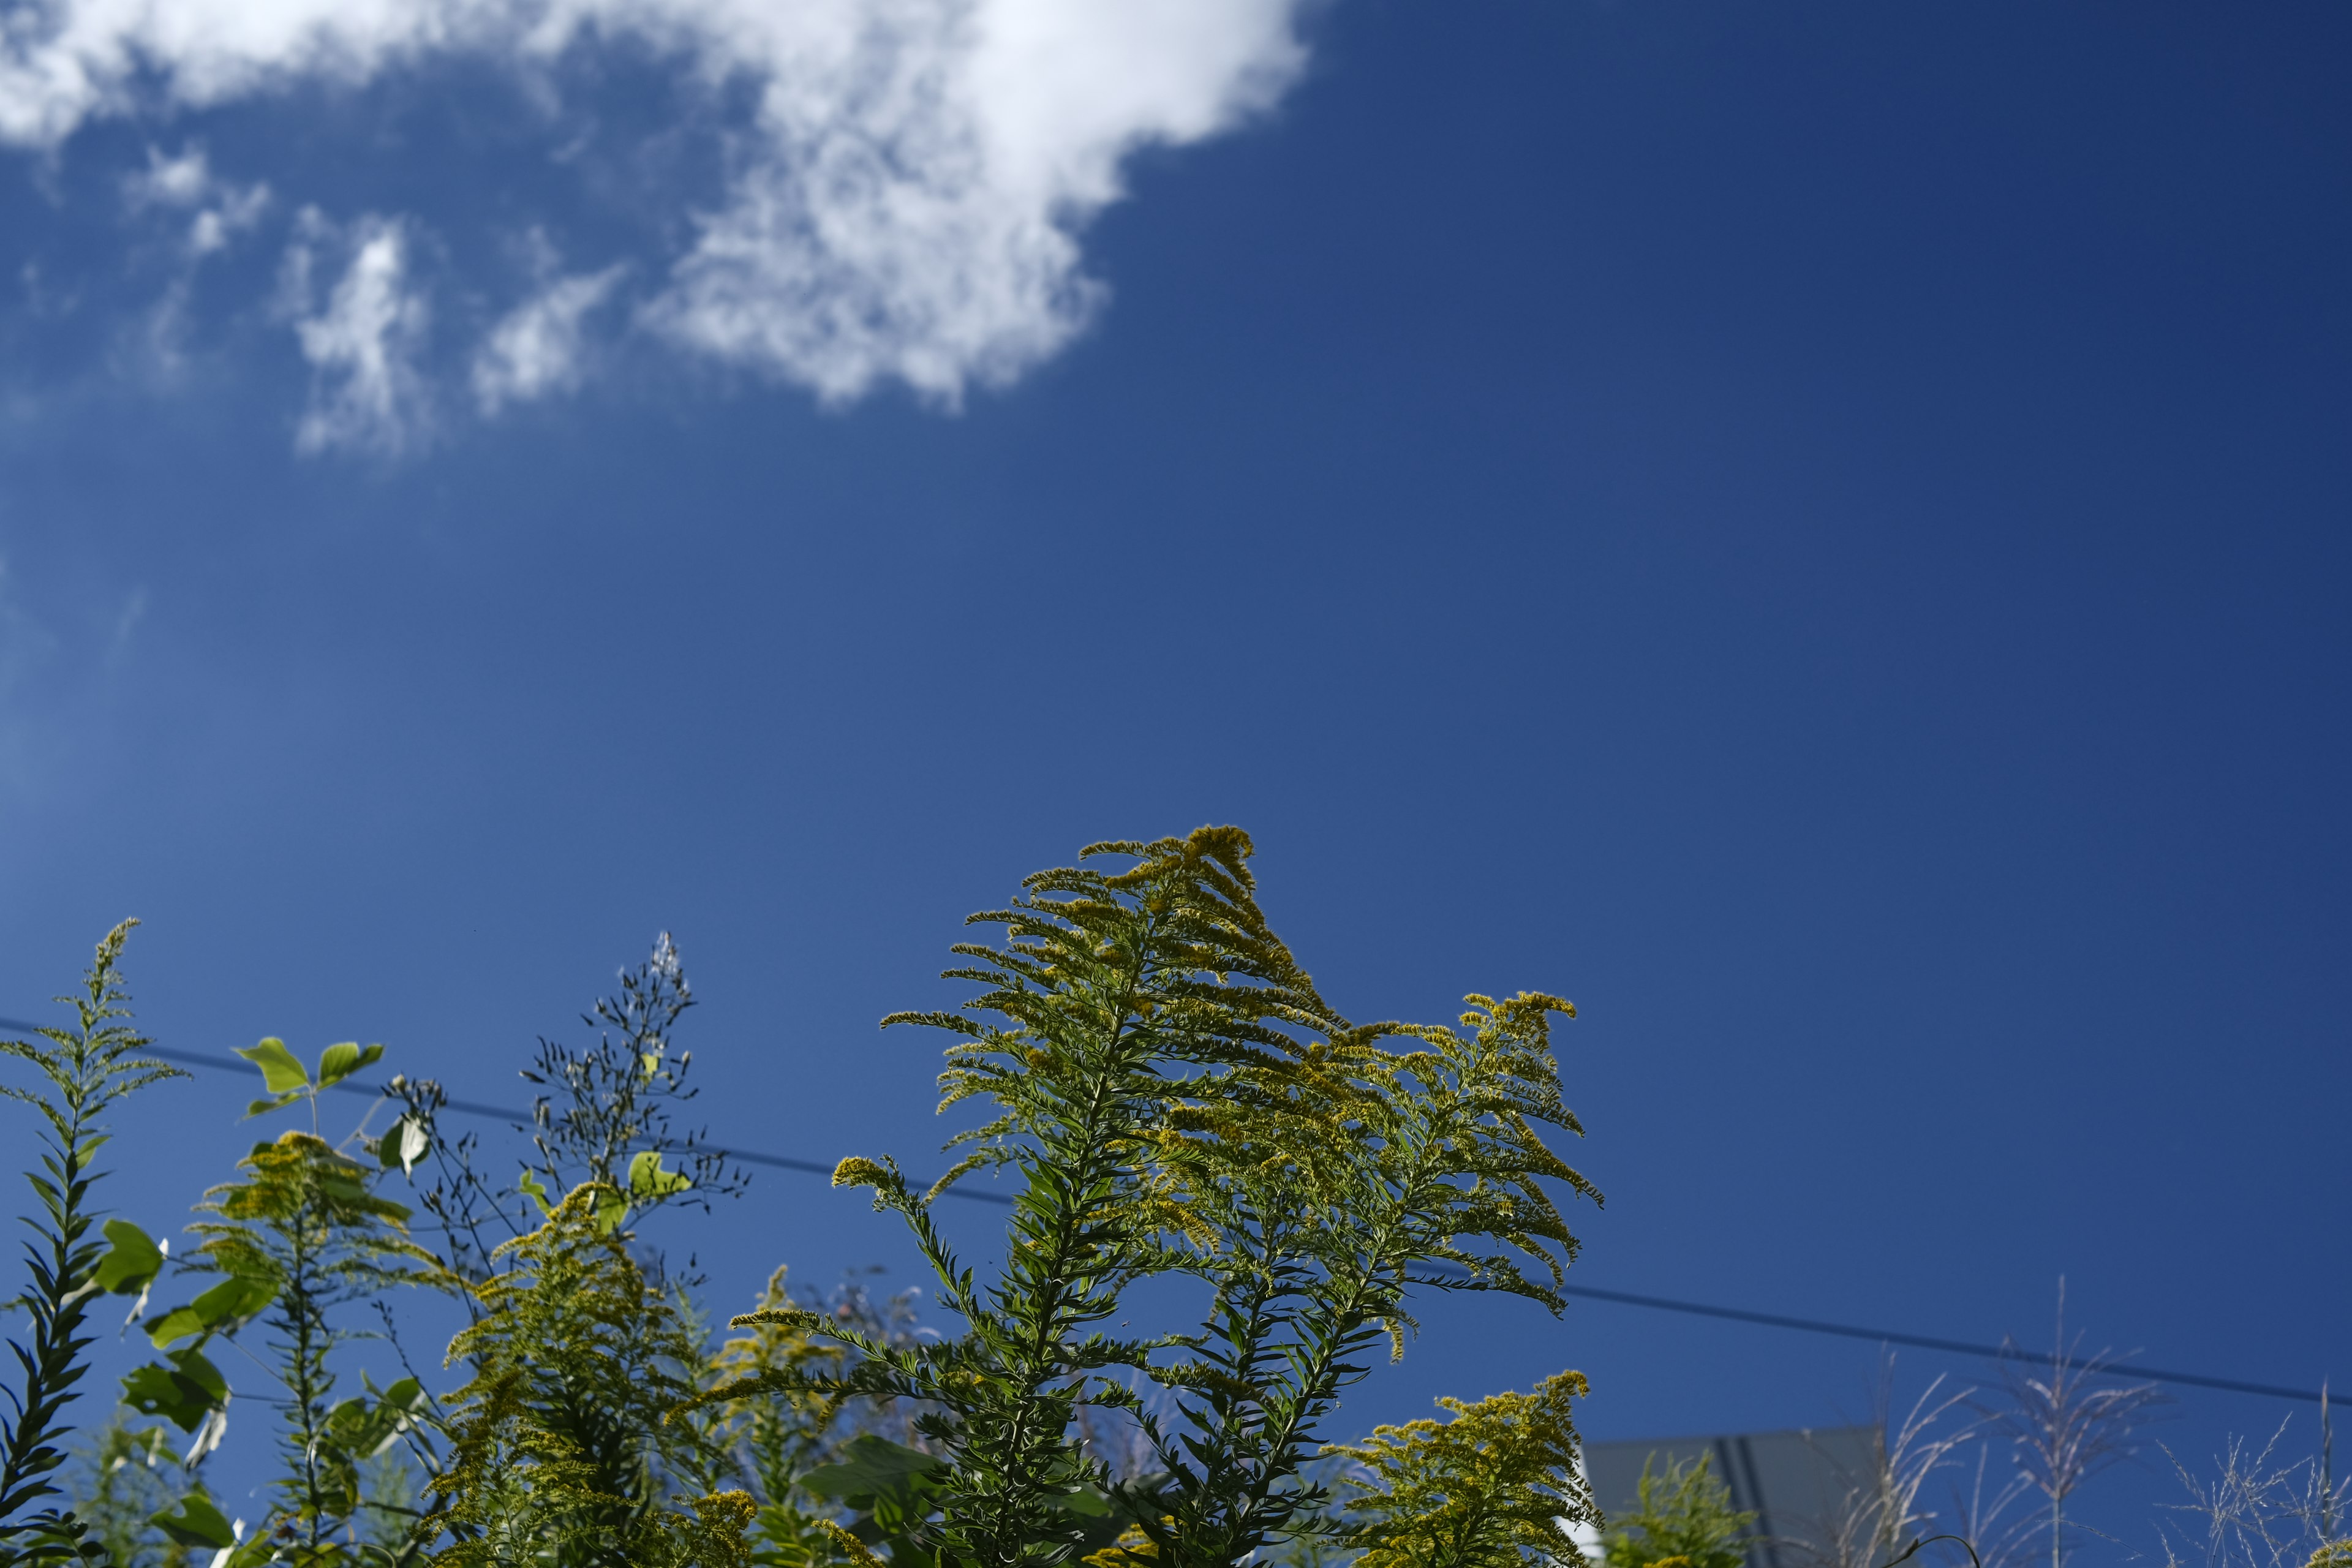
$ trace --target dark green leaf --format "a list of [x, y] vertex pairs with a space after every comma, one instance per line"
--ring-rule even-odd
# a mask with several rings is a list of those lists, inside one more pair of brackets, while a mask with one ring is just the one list
[[925, 1479], [946, 1470], [946, 1463], [940, 1458], [866, 1433], [845, 1446], [845, 1461], [813, 1469], [801, 1478], [801, 1486], [817, 1495], [846, 1499], [885, 1493], [911, 1492]]
[[200, 1494], [192, 1494], [180, 1500], [176, 1511], [167, 1510], [156, 1513], [149, 1521], [163, 1531], [174, 1543], [184, 1547], [226, 1549], [236, 1544], [236, 1533], [231, 1524], [210, 1500]]

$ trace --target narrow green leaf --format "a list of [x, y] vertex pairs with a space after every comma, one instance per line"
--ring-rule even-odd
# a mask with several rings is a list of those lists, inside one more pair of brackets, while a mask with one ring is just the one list
[[533, 1172], [525, 1168], [518, 1183], [518, 1190], [530, 1197], [537, 1205], [543, 1215], [551, 1215], [552, 1207], [549, 1201], [546, 1188]]

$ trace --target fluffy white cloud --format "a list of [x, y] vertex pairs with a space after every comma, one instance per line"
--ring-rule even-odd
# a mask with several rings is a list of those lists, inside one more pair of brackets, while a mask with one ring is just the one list
[[1308, 0], [28, 0], [0, 27], [0, 139], [52, 145], [90, 119], [164, 105], [215, 104], [304, 77], [362, 80], [434, 53], [466, 52], [526, 63], [625, 34], [677, 53], [711, 86], [747, 82], [758, 89], [755, 133], [724, 204], [698, 221], [641, 320], [681, 345], [846, 399], [889, 377], [950, 402], [971, 382], [1003, 382], [1055, 350], [1084, 325], [1100, 290], [1084, 276], [1075, 233], [1118, 193], [1121, 160], [1143, 143], [1181, 143], [1212, 134], [1273, 100], [1300, 65], [1296, 15]]
[[488, 334], [472, 363], [472, 384], [477, 401], [485, 415], [495, 415], [506, 403], [529, 401], [577, 387], [584, 377], [583, 327], [585, 317], [610, 296], [625, 268], [617, 265], [595, 273], [558, 278], [499, 321]]
[[[307, 453], [338, 448], [390, 457], [412, 449], [430, 433], [430, 400], [416, 364], [428, 322], [427, 305], [408, 277], [409, 233], [403, 222], [370, 216], [341, 232], [313, 211], [303, 214], [300, 236], [288, 252], [282, 300], [313, 374], [310, 399], [297, 430], [297, 448]], [[347, 254], [344, 269], [321, 304], [316, 301], [315, 276], [322, 255]]]

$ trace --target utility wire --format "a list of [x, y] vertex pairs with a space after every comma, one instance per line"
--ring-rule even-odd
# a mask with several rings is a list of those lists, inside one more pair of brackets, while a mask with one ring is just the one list
[[[2012, 1344], [1990, 1345], [1564, 1283], [1559, 1289], [1566, 1296], [1826, 1335], [1864, 1340], [1983, 1358], [2057, 1363], [2055, 1353], [2024, 1350]], [[2326, 1405], [2326, 1393], [2137, 1365], [2117, 1373], [2150, 1381]], [[712, 1148], [708, 1152], [741, 1163], [828, 1175], [835, 1168], [818, 1162], [749, 1151]], [[251, 1069], [252, 1064], [234, 1057], [149, 1046], [148, 1053], [166, 1060], [238, 1072]], [[502, 1120], [518, 1126], [533, 1121], [531, 1111], [450, 1098], [443, 1107], [461, 1113]], [[1007, 1206], [1014, 1200], [1003, 1194], [952, 1186], [942, 1195]], [[345, 1079], [330, 1088], [375, 1098], [387, 1097], [389, 1089]], [[35, 1032], [41, 1026], [0, 1016], [0, 1028]]]

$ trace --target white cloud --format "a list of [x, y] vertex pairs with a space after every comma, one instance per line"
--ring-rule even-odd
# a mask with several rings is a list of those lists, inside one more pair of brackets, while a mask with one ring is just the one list
[[485, 415], [495, 415], [506, 403], [529, 401], [556, 393], [575, 390], [584, 377], [583, 319], [608, 298], [626, 268], [617, 265], [595, 273], [558, 278], [499, 321], [491, 330], [473, 362], [472, 384], [478, 404]]
[[1306, 0], [32, 0], [0, 33], [0, 140], [53, 146], [91, 118], [226, 101], [305, 78], [363, 80], [436, 53], [472, 52], [523, 65], [626, 34], [692, 60], [707, 86], [745, 82], [758, 89], [754, 135], [721, 205], [703, 215], [641, 320], [678, 345], [846, 400], [889, 378], [950, 403], [971, 383], [1002, 383], [1055, 351], [1084, 326], [1102, 290], [1084, 275], [1076, 235], [1090, 216], [1120, 194], [1119, 164], [1139, 145], [1184, 143], [1213, 133], [1274, 100], [1302, 61], [1294, 25]]
[[190, 144], [175, 157], [167, 158], [156, 148], [148, 149], [149, 168], [125, 178], [125, 199], [134, 212], [154, 208], [194, 209], [186, 241], [191, 254], [198, 258], [224, 248], [234, 235], [257, 224], [268, 204], [271, 195], [266, 183], [241, 186], [214, 175], [203, 148]]
[[[430, 404], [417, 364], [429, 317], [424, 296], [408, 285], [409, 232], [404, 221], [368, 215], [341, 232], [312, 210], [303, 214], [299, 236], [287, 252], [282, 299], [313, 375], [310, 400], [297, 431], [297, 449], [307, 453], [339, 448], [390, 457], [413, 449], [430, 433]], [[347, 251], [350, 261], [320, 307], [315, 305], [314, 277], [321, 251]]]

